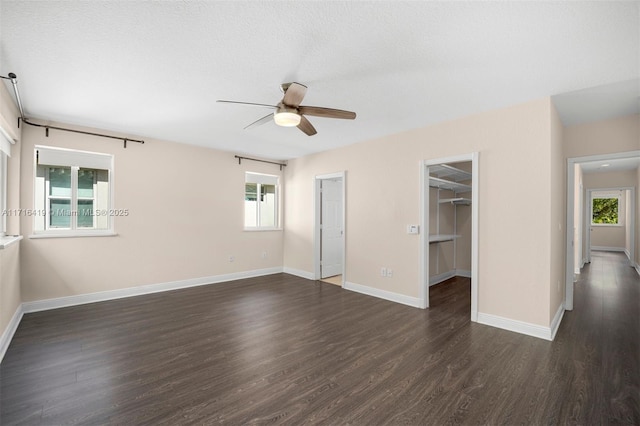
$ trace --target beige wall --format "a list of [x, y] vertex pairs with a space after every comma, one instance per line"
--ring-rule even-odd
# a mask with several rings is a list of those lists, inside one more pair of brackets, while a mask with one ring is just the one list
[[[0, 250], [0, 337], [5, 332], [10, 321], [22, 302], [20, 294], [20, 241], [5, 248]], [[17, 139], [16, 144], [11, 147], [11, 156], [8, 160], [7, 181], [7, 209], [16, 209], [20, 207], [19, 189], [20, 155], [21, 142], [20, 141], [21, 131], [18, 127], [18, 110], [12, 100], [12, 96], [6, 88], [4, 83], [0, 83], [0, 124], [10, 135], [13, 139]], [[9, 216], [7, 220], [7, 235], [20, 234], [18, 216]]]
[[[282, 231], [258, 232], [244, 232], [244, 171], [251, 171], [280, 175], [279, 168], [274, 165], [245, 161], [240, 165], [231, 153], [187, 145], [148, 139], [144, 145], [129, 143], [125, 150], [121, 142], [112, 140], [52, 130], [47, 138], [42, 128], [26, 127], [23, 132], [22, 162], [22, 208], [33, 208], [34, 145], [45, 145], [114, 154], [115, 209], [129, 209], [129, 217], [115, 217], [115, 237], [103, 237], [28, 239], [33, 230], [33, 218], [22, 217], [22, 228], [25, 238], [22, 242], [22, 301], [31, 301], [146, 285], [249, 271], [282, 266]], [[234, 262], [229, 261], [230, 256], [236, 257]], [[266, 250], [267, 258], [261, 256]]]
[[640, 115], [633, 115], [614, 119], [569, 126], [564, 129], [564, 151], [567, 158], [632, 151], [640, 149]]
[[[546, 98], [503, 109], [480, 114], [292, 160], [286, 170], [286, 193], [284, 266], [310, 273], [313, 269], [313, 176], [346, 169], [346, 281], [418, 298], [420, 265], [418, 236], [406, 234], [406, 224], [419, 224], [419, 162], [424, 159], [435, 159], [479, 151], [479, 311], [548, 327], [550, 315], [551, 212], [550, 195], [551, 181], [550, 100]], [[380, 266], [392, 267], [395, 276], [383, 278], [379, 276]]]
[[[564, 136], [565, 154], [566, 158], [640, 150], [640, 115], [636, 114], [620, 118], [570, 126], [565, 128]], [[636, 252], [636, 263], [640, 263], [640, 214], [636, 214], [635, 228]], [[637, 212], [640, 213], [640, 181], [636, 173], [636, 194]]]
[[0, 336], [4, 333], [12, 318], [22, 301], [20, 293], [20, 242], [9, 245], [0, 251]]
[[594, 247], [624, 249], [625, 247], [625, 239], [626, 227], [624, 226], [617, 227], [609, 226], [606, 227], [602, 226], [591, 226], [591, 246]]
[[585, 226], [583, 210], [584, 206], [584, 196], [583, 171], [580, 164], [575, 164], [574, 169], [575, 173], [574, 178], [574, 273], [579, 273], [582, 265], [583, 258], [583, 230]]
[[565, 228], [566, 220], [566, 184], [567, 178], [564, 154], [564, 129], [554, 104], [550, 104], [550, 179], [549, 183], [550, 199], [550, 222], [549, 227], [550, 239], [549, 264], [550, 262], [549, 289], [549, 322], [551, 322], [564, 301], [566, 260], [565, 244], [566, 236]]

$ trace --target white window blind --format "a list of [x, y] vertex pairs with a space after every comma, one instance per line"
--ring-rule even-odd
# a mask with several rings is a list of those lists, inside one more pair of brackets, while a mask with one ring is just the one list
[[83, 168], [109, 170], [112, 168], [113, 160], [113, 155], [97, 153], [64, 149], [60, 148], [53, 148], [42, 146], [36, 146], [37, 155], [39, 164], [54, 166], [75, 166]]
[[247, 172], [245, 174], [245, 183], [252, 183], [272, 185], [278, 185], [278, 176], [270, 175], [259, 174], [255, 173]]
[[11, 145], [15, 143], [14, 142], [10, 137], [6, 131], [1, 127], [0, 128], [0, 150], [8, 156], [12, 155], [11, 154]]

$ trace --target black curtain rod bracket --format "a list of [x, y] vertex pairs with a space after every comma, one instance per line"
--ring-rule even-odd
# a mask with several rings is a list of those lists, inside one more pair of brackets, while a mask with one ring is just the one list
[[264, 160], [247, 157], [235, 155], [236, 156], [234, 157], [238, 159], [238, 163], [240, 166], [242, 159], [251, 161], [260, 162], [277, 165], [280, 167], [280, 171], [282, 171], [284, 166], [286, 168], [286, 164], [282, 163]]

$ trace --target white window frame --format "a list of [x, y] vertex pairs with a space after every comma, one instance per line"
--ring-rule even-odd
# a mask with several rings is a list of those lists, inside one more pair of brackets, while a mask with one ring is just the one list
[[[590, 226], [595, 227], [620, 227], [624, 226], [624, 214], [621, 214], [621, 202], [622, 195], [621, 191], [602, 191], [592, 190], [591, 194], [589, 210], [590, 214]], [[594, 199], [614, 199], [614, 198], [618, 200], [618, 223], [613, 224], [609, 223], [593, 223], [593, 203]]]
[[0, 212], [2, 215], [2, 219], [0, 222], [0, 238], [5, 237], [7, 228], [7, 217], [9, 212], [7, 210], [8, 173], [8, 158], [11, 154], [11, 147], [15, 142], [8, 132], [4, 128], [0, 126]]
[[[79, 237], [111, 236], [115, 235], [113, 215], [114, 185], [114, 178], [113, 155], [108, 154], [36, 145], [34, 151], [34, 210], [33, 234], [29, 238]], [[107, 219], [107, 227], [103, 229], [95, 229], [97, 222], [97, 213], [93, 217], [93, 228], [79, 228], [77, 224], [78, 206], [78, 201], [93, 199], [94, 210], [98, 209], [96, 190], [92, 197], [79, 197], [77, 193], [78, 185], [78, 173], [80, 169], [95, 169], [107, 171], [108, 186], [108, 194], [107, 205], [100, 208]], [[50, 196], [49, 167], [68, 167], [71, 172], [71, 197], [57, 196]], [[66, 199], [70, 200], [71, 215], [69, 228], [52, 228], [49, 223], [50, 209], [50, 199]], [[43, 191], [38, 191], [38, 187], [41, 183], [42, 177], [38, 177], [38, 166], [46, 167]], [[44, 229], [37, 229], [36, 221], [43, 220], [41, 212], [45, 211], [44, 224]], [[43, 192], [43, 201], [36, 198]], [[45, 205], [43, 209], [37, 208], [41, 205]]]
[[[275, 208], [274, 217], [275, 226], [262, 226], [258, 223], [261, 216], [260, 211], [260, 202], [256, 201], [256, 221], [258, 225], [254, 227], [249, 227], [243, 224], [245, 231], [268, 231], [281, 230], [281, 213], [281, 199], [280, 195], [281, 191], [280, 176], [254, 172], [245, 172], [245, 182], [243, 194], [243, 200], [246, 196], [246, 184], [256, 184], [256, 195], [259, 199], [261, 192], [261, 188], [262, 184], [275, 185]], [[246, 214], [243, 207], [243, 222]]]

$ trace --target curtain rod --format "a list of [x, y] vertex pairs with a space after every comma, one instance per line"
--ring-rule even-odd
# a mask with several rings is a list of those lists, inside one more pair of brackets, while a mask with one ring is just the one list
[[20, 114], [18, 121], [18, 127], [20, 127], [20, 121], [32, 126], [45, 128], [47, 138], [49, 135], [49, 129], [52, 129], [69, 132], [94, 136], [119, 140], [122, 140], [126, 149], [127, 145], [127, 142], [132, 142], [144, 144], [144, 140], [133, 139], [92, 132], [83, 131], [72, 129], [54, 126], [39, 124], [31, 122], [25, 117], [24, 112], [19, 94], [17, 83], [17, 76], [13, 73], [9, 73], [8, 76], [0, 76], [3, 79], [10, 80], [12, 83], [15, 96], [18, 106]]
[[235, 158], [239, 159], [238, 160], [238, 164], [241, 164], [242, 159], [253, 161], [266, 163], [273, 164], [280, 166], [280, 170], [282, 170], [284, 166], [285, 168], [287, 164], [282, 163], [269, 161], [258, 159], [241, 156], [235, 155]]

